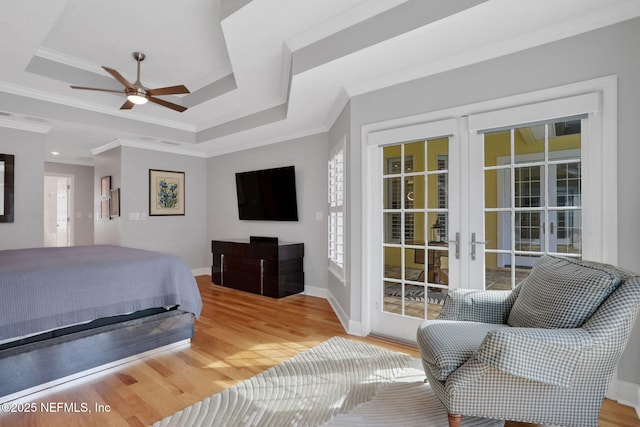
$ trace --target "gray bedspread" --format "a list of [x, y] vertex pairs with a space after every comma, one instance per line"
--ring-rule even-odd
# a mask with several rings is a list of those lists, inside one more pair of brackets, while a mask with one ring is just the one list
[[202, 307], [201, 296], [190, 268], [177, 257], [143, 250], [115, 246], [97, 245], [65, 248], [38, 248], [0, 251], [0, 340], [28, 335], [105, 317], [128, 313], [149, 308], [178, 306], [182, 310], [192, 312], [198, 317]]

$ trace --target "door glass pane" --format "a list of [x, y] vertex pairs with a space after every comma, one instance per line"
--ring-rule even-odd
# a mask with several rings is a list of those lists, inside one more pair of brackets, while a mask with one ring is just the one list
[[515, 193], [515, 207], [519, 208], [524, 207], [541, 207], [543, 193], [542, 190], [541, 171], [542, 167], [537, 166], [531, 167], [522, 167], [514, 169]]
[[404, 303], [405, 309], [405, 315], [423, 319], [425, 318], [425, 287], [420, 285], [406, 284], [405, 287]]
[[401, 157], [402, 155], [401, 146], [393, 145], [395, 146], [388, 146], [383, 148], [383, 174], [385, 175], [400, 174], [402, 170], [401, 167]]
[[402, 268], [401, 249], [397, 247], [384, 247], [384, 277], [392, 279], [402, 279]]
[[485, 153], [484, 166], [494, 166], [498, 165], [501, 159], [509, 163], [511, 152], [510, 144], [511, 138], [511, 131], [502, 131], [489, 133], [484, 135], [484, 151]]
[[427, 169], [429, 172], [436, 171], [440, 171], [448, 169], [448, 148], [449, 142], [448, 138], [440, 138], [427, 141]]
[[426, 142], [422, 141], [417, 142], [405, 144], [404, 149], [405, 161], [405, 165], [404, 169], [405, 173], [424, 172], [425, 170], [425, 166], [424, 162], [425, 156], [424, 152], [425, 148], [425, 143]]
[[402, 314], [402, 284], [394, 282], [384, 281], [383, 286], [384, 287], [383, 294], [383, 311], [390, 313], [398, 314]]
[[576, 210], [562, 210], [556, 212], [556, 223], [555, 230], [549, 230], [556, 234], [556, 252], [564, 254], [580, 254], [582, 251], [582, 235], [581, 230], [582, 226], [581, 222], [582, 218], [580, 209]]
[[528, 126], [516, 128], [514, 132], [514, 145], [515, 163], [520, 163], [543, 162], [545, 158], [545, 133], [546, 125], [542, 125]]
[[510, 180], [511, 168], [502, 168], [500, 169], [491, 169], [484, 172], [484, 179], [485, 191], [484, 198], [485, 208], [498, 208], [511, 206], [511, 189]]
[[405, 178], [405, 209], [424, 209], [425, 205], [425, 179], [424, 175], [419, 175], [417, 176], [412, 176]]
[[391, 178], [385, 178], [384, 181], [385, 192], [384, 197], [384, 209], [400, 209], [401, 207], [402, 196], [401, 195], [401, 179], [398, 177]]
[[384, 213], [384, 243], [400, 243], [401, 239], [402, 231], [402, 213]]
[[541, 237], [541, 228], [542, 224], [540, 211], [519, 211], [515, 213], [515, 226], [514, 230], [515, 236], [515, 251], [538, 252], [543, 249], [543, 240]]
[[448, 206], [448, 173], [444, 172], [445, 173], [432, 174], [428, 175], [428, 190], [429, 196], [428, 205], [429, 209], [446, 209]]

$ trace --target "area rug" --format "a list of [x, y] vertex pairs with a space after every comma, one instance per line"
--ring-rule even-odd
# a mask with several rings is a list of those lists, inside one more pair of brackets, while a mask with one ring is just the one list
[[[409, 285], [405, 285], [405, 298], [410, 301], [424, 302], [425, 286]], [[447, 294], [443, 290], [428, 287], [428, 297], [427, 304], [433, 304], [443, 305]], [[402, 298], [403, 294], [402, 284], [398, 283], [394, 283], [392, 284], [385, 284], [384, 295], [387, 297], [391, 297]]]
[[[334, 337], [298, 355], [230, 388], [207, 398], [154, 424], [153, 427], [257, 426], [428, 426], [438, 427], [447, 425], [447, 415], [445, 410], [424, 380], [424, 376], [419, 360], [406, 355], [344, 338]], [[502, 426], [502, 421], [472, 418], [464, 418], [462, 426]]]

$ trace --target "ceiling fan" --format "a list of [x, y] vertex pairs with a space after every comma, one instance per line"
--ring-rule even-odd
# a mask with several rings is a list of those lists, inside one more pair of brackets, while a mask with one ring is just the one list
[[184, 112], [187, 108], [180, 105], [153, 97], [159, 95], [186, 94], [191, 92], [183, 85], [181, 85], [150, 89], [143, 86], [140, 80], [140, 64], [145, 58], [145, 54], [141, 52], [133, 52], [133, 56], [137, 63], [137, 80], [133, 84], [128, 81], [116, 70], [103, 66], [102, 67], [126, 88], [123, 90], [117, 90], [87, 87], [77, 86], [71, 85], [70, 87], [74, 89], [90, 90], [119, 93], [126, 93], [127, 100], [119, 109], [130, 109], [137, 104], [144, 104], [149, 101], [180, 112]]

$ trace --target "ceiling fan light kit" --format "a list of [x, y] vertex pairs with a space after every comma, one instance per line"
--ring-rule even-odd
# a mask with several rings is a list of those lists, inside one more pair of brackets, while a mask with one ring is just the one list
[[133, 52], [133, 57], [137, 62], [137, 79], [133, 84], [128, 81], [117, 71], [108, 67], [101, 67], [110, 74], [124, 86], [124, 90], [101, 89], [97, 88], [76, 86], [72, 85], [71, 88], [75, 89], [101, 91], [107, 92], [122, 93], [126, 95], [126, 101], [119, 109], [131, 109], [135, 105], [140, 105], [145, 104], [149, 101], [174, 110], [180, 112], [184, 112], [187, 108], [177, 104], [154, 97], [160, 95], [187, 94], [191, 92], [183, 85], [172, 86], [152, 89], [149, 89], [143, 86], [140, 79], [140, 64], [145, 58], [145, 54], [141, 52]]

